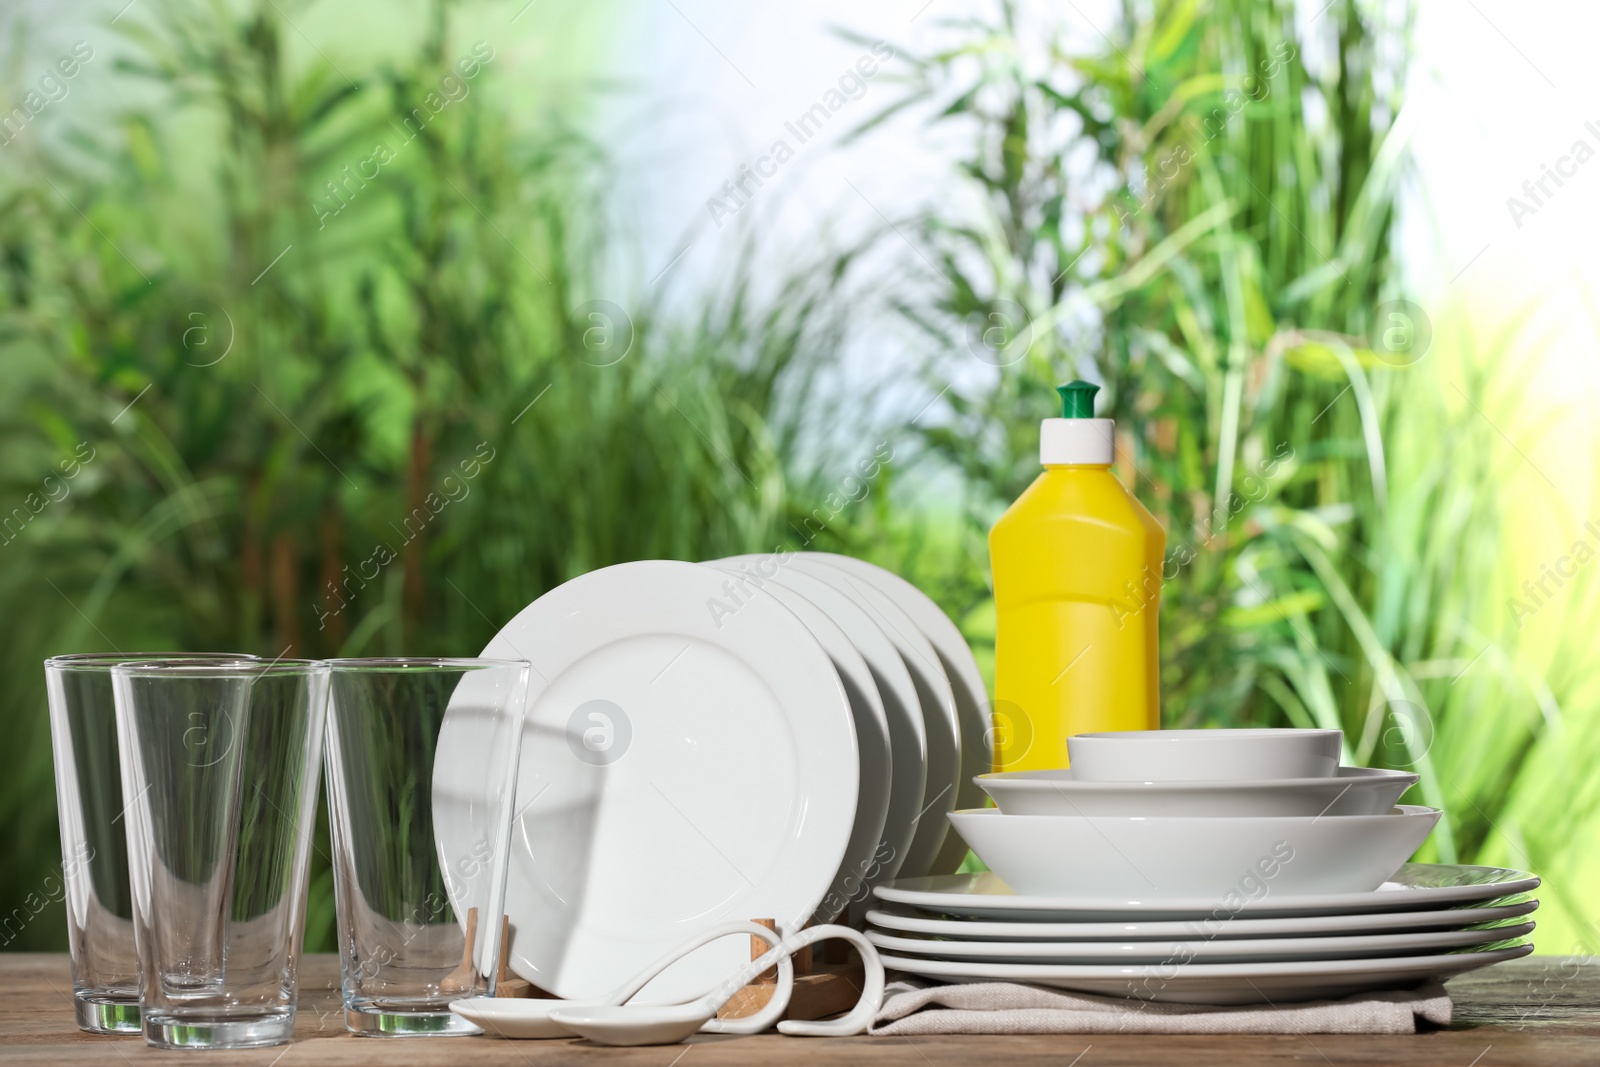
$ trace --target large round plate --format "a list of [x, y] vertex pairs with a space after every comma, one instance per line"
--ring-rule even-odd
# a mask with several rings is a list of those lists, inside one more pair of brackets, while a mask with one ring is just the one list
[[[512, 933], [509, 962], [515, 973], [556, 996], [572, 999], [602, 996], [696, 933], [726, 919], [775, 918], [781, 929], [796, 930], [815, 912], [840, 864], [855, 821], [858, 758], [848, 698], [831, 661], [801, 620], [759, 589], [731, 603], [722, 571], [692, 563], [651, 561], [617, 565], [568, 581], [523, 610], [487, 646], [484, 656], [525, 658], [533, 665], [504, 898]], [[486, 747], [464, 721], [441, 732], [436, 761], [435, 817], [457, 910], [500, 858], [482, 844], [481, 812], [449, 803], [449, 781], [480, 775]], [[664, 972], [640, 995], [653, 1002], [696, 997], [748, 961], [748, 946], [725, 938], [697, 951]]]
[[1086, 965], [1001, 964], [918, 959], [884, 953], [879, 956], [885, 968], [943, 980], [1024, 982], [1085, 992], [1163, 1002], [1209, 1004], [1276, 1003], [1342, 997], [1358, 992], [1407, 987], [1429, 978], [1446, 979], [1468, 971], [1528, 955], [1534, 950], [1531, 943], [1512, 947], [1410, 957], [1227, 964]]
[[1432, 909], [1480, 902], [1529, 891], [1540, 885], [1540, 878], [1525, 872], [1491, 867], [1407, 863], [1387, 882], [1374, 891], [1285, 897], [1269, 895], [1253, 901], [1245, 899], [1234, 908], [1216, 898], [1168, 899], [1153, 902], [1125, 899], [1095, 899], [1017, 895], [993, 872], [906, 879], [875, 888], [874, 894], [882, 900], [955, 916], [1051, 922], [1138, 920], [1175, 920], [1272, 916], [1307, 916]]
[[879, 869], [878, 854], [886, 820], [892, 781], [892, 763], [888, 722], [880, 693], [865, 661], [843, 630], [810, 600], [775, 581], [762, 577], [761, 570], [777, 570], [776, 557], [765, 557], [765, 565], [732, 560], [713, 561], [707, 564], [734, 575], [732, 595], [744, 596], [744, 590], [762, 588], [791, 610], [806, 625], [831, 659], [849, 697], [857, 739], [860, 781], [854, 828], [836, 876], [812, 920], [818, 924], [832, 922], [852, 900], [862, 895], [868, 874]]
[[915, 913], [877, 909], [867, 912], [866, 921], [882, 929], [949, 939], [993, 941], [1086, 940], [1153, 940], [1271, 938], [1464, 928], [1520, 918], [1537, 910], [1539, 902], [1531, 898], [1511, 905], [1476, 905], [1447, 909], [1338, 915], [1160, 921], [1085, 922], [1015, 922], [969, 919], [943, 919]]
[[864, 659], [879, 693], [888, 720], [891, 762], [889, 807], [873, 865], [865, 872], [868, 885], [880, 884], [898, 876], [916, 830], [927, 774], [927, 736], [916, 687], [900, 653], [881, 628], [855, 601], [825, 582], [794, 569], [781, 566], [792, 556], [751, 554], [726, 558], [720, 562], [752, 566], [758, 574], [778, 564], [775, 582], [812, 602], [840, 627]]
[[868, 929], [866, 936], [879, 950], [929, 959], [1056, 964], [1160, 964], [1167, 961], [1256, 962], [1307, 960], [1361, 959], [1424, 954], [1514, 940], [1533, 932], [1534, 922], [1482, 930], [1450, 930], [1359, 935], [1245, 939], [1116, 942], [1112, 941], [951, 941], [901, 936]]
[[[961, 773], [956, 796], [956, 809], [984, 806], [984, 794], [972, 779], [993, 769], [993, 739], [989, 701], [986, 686], [965, 637], [941, 607], [915, 585], [891, 571], [859, 559], [832, 553], [807, 553], [868, 581], [901, 607], [933, 645], [953, 691], [960, 730]], [[967, 846], [954, 831], [949, 833], [930, 873], [945, 873], [955, 871], [965, 857]]]
[[935, 649], [907, 613], [886, 594], [864, 580], [812, 554], [796, 553], [785, 560], [784, 569], [810, 574], [845, 594], [864, 609], [895, 645], [915, 683], [927, 735], [927, 774], [923, 799], [914, 836], [900, 873], [908, 877], [935, 873], [934, 868], [950, 826], [945, 816], [953, 807], [962, 773], [960, 737], [953, 692]]

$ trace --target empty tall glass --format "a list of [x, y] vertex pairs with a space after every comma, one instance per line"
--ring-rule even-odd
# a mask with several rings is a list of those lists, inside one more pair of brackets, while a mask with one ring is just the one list
[[329, 674], [326, 663], [282, 659], [271, 662], [192, 660], [114, 665], [112, 669], [121, 746], [123, 793], [129, 798], [127, 833], [143, 1032], [148, 1043], [163, 1047], [245, 1048], [289, 1041], [295, 1016], [308, 870]]
[[504, 882], [499, 866], [507, 854], [529, 666], [526, 662], [476, 659], [333, 659], [326, 761], [346, 1026], [353, 1033], [368, 1035], [478, 1034], [479, 1029], [447, 1009], [451, 1000], [493, 994], [500, 948]]
[[122, 785], [111, 670], [118, 663], [181, 659], [252, 660], [244, 654], [149, 653], [90, 653], [54, 657], [45, 661], [62, 851], [61, 891], [66, 905], [77, 1025], [84, 1030], [101, 1033], [136, 1033], [140, 1031], [138, 970], [129, 882]]

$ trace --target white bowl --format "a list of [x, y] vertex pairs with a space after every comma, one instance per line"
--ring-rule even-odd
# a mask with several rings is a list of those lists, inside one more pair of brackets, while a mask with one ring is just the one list
[[1017, 893], [1152, 901], [1175, 898], [1214, 897], [1225, 912], [1270, 897], [1369, 891], [1377, 889], [1415, 852], [1441, 816], [1437, 809], [1404, 805], [1387, 814], [1337, 817], [1177, 817], [1173, 818], [1009, 815], [992, 808], [954, 812], [949, 816], [956, 830], [984, 862]]
[[1014, 815], [1275, 817], [1377, 815], [1389, 812], [1409, 787], [1420, 780], [1417, 774], [1394, 770], [1340, 767], [1334, 777], [1246, 781], [1190, 782], [1102, 782], [1081, 780], [1073, 769], [988, 773], [973, 779], [1005, 814]]
[[1069, 760], [1078, 781], [1230, 781], [1332, 777], [1338, 765], [1342, 742], [1342, 730], [1286, 729], [1211, 729], [1132, 731], [1078, 734], [1067, 739]]

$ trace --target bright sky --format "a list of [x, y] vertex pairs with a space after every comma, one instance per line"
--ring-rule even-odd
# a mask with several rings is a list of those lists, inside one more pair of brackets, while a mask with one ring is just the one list
[[[867, 231], [905, 220], [925, 197], [950, 196], [950, 156], [912, 121], [890, 123], [854, 145], [840, 147], [840, 136], [896, 99], [901, 89], [883, 78], [908, 68], [891, 50], [925, 43], [937, 20], [980, 8], [971, 0], [904, 0], [864, 4], [836, 0], [738, 5], [712, 0], [622, 0], [632, 34], [617, 48], [616, 73], [642, 80], [649, 87], [609, 109], [601, 122], [624, 159], [615, 190], [651, 267], [645, 275], [676, 294], [691, 294], [699, 285], [726, 281], [748, 228], [760, 233], [769, 253], [756, 267], [757, 280], [776, 280], [801, 257], [857, 240]], [[895, 358], [905, 335], [898, 320], [881, 319], [856, 328], [862, 343], [846, 357], [862, 375], [880, 376], [911, 361]], [[884, 242], [874, 278], [893, 287], [902, 278], [928, 277], [932, 270], [909, 243], [892, 234]], [[926, 405], [928, 389], [914, 382], [880, 403], [881, 413], [908, 420]], [[770, 172], [759, 187], [747, 179], [743, 205], [723, 185], [740, 177], [743, 165]], [[818, 133], [797, 124], [817, 104], [840, 105]], [[869, 40], [865, 45], [841, 38], [834, 30], [844, 27]], [[795, 152], [791, 159], [772, 152], [779, 140]], [[728, 216], [712, 200], [739, 208]]]
[[[1548, 496], [1546, 477], [1558, 487], [1568, 516], [1547, 534], [1557, 544], [1595, 511], [1596, 405], [1600, 398], [1600, 322], [1595, 305], [1600, 276], [1600, 70], [1589, 47], [1600, 30], [1600, 10], [1591, 4], [1553, 0], [1433, 0], [1423, 3], [1418, 37], [1421, 48], [1411, 88], [1419, 195], [1414, 197], [1404, 247], [1422, 291], [1439, 294], [1423, 303], [1469, 325], [1484, 345], [1519, 314], [1529, 316], [1520, 342], [1513, 347], [1514, 367], [1530, 379], [1529, 397], [1517, 419], [1502, 427], [1535, 466], [1533, 496]], [[1513, 212], [1507, 202], [1512, 197], [1530, 210]], [[1522, 187], [1532, 182], [1538, 203]]]
[[[880, 221], [878, 211], [898, 217], [911, 206], [906, 197], [935, 186], [948, 165], [906, 127], [895, 127], [870, 142], [840, 152], [837, 137], [894, 99], [897, 91], [880, 77], [906, 68], [893, 58], [892, 47], [932, 29], [935, 13], [974, 7], [965, 0], [939, 0], [918, 18], [926, 0], [905, 0], [867, 5], [840, 0], [736, 5], [714, 0], [635, 0], [622, 5], [629, 14], [633, 40], [624, 40], [616, 58], [618, 74], [643, 79], [642, 102], [621, 102], [607, 118], [624, 153], [639, 152], [630, 173], [619, 174], [619, 193], [642, 204], [638, 216], [646, 239], [666, 264], [688, 244], [691, 250], [673, 270], [710, 275], [739, 242], [736, 222], [775, 221], [784, 237], [814, 244], [817, 226], [837, 223], [838, 233], [851, 234]], [[793, 159], [767, 165], [770, 175], [733, 217], [713, 216], [708, 200], [733, 201], [722, 184], [739, 176], [740, 165], [759, 163], [781, 139], [796, 151]], [[828, 96], [845, 79], [850, 92], [818, 135], [793, 124], [814, 105], [839, 101]], [[840, 39], [833, 29], [842, 26], [886, 45], [887, 52], [873, 56], [872, 47]]]

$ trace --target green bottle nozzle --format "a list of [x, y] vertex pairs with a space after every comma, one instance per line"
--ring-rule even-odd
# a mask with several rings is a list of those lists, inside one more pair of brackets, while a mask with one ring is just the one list
[[1095, 384], [1080, 380], [1075, 380], [1064, 385], [1057, 386], [1056, 390], [1061, 397], [1062, 405], [1062, 418], [1073, 419], [1089, 419], [1094, 417], [1094, 398], [1100, 387]]

